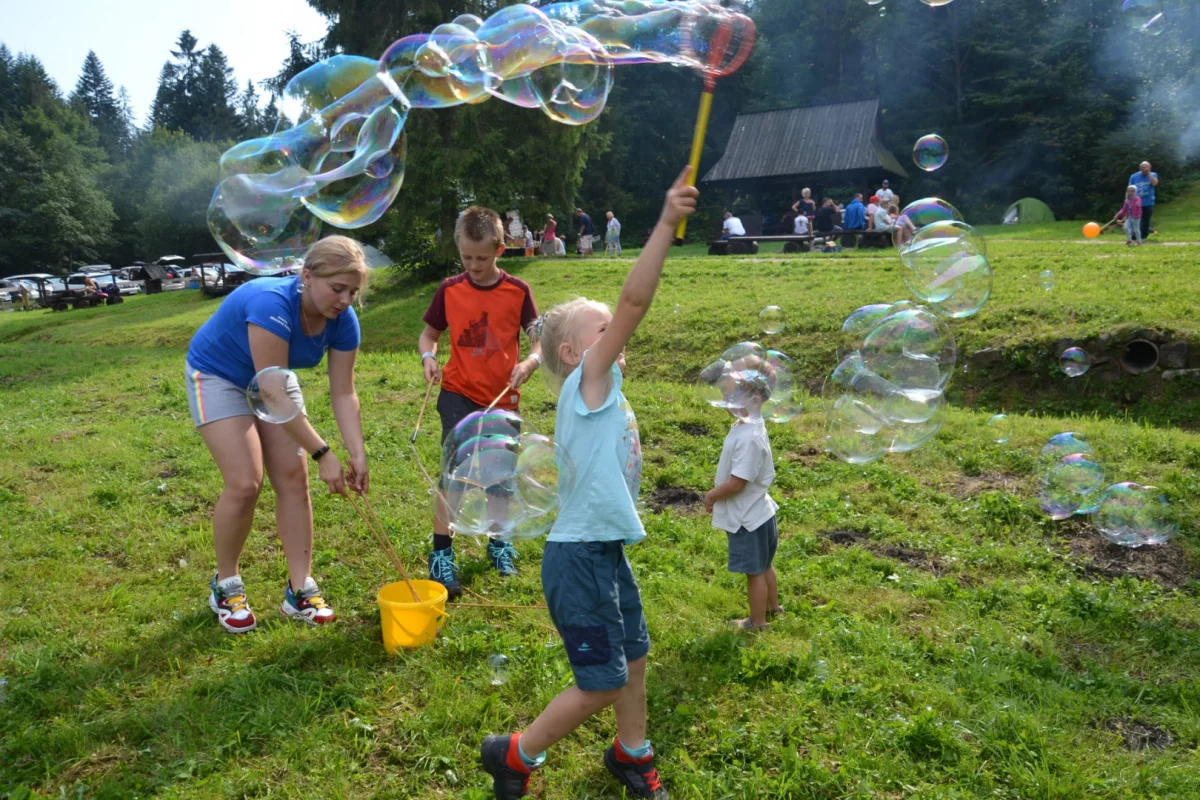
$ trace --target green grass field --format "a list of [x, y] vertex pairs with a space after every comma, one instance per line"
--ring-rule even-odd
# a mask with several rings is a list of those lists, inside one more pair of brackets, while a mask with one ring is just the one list
[[[630, 550], [654, 639], [649, 677], [650, 732], [664, 779], [675, 798], [1193, 798], [1200, 795], [1200, 431], [1200, 383], [1121, 375], [1113, 364], [1135, 331], [1200, 352], [1199, 280], [1191, 247], [1084, 245], [1074, 222], [1046, 231], [997, 231], [989, 245], [997, 279], [992, 300], [976, 317], [953, 324], [960, 354], [946, 429], [923, 449], [857, 468], [822, 453], [821, 379], [834, 364], [838, 326], [856, 306], [906, 297], [893, 253], [711, 258], [687, 250], [670, 261], [655, 305], [630, 347], [627, 387], [644, 438], [647, 541]], [[326, 630], [304, 628], [277, 615], [286, 570], [273, 529], [273, 496], [265, 490], [242, 566], [261, 629], [243, 638], [222, 633], [205, 604], [213, 563], [208, 520], [221, 480], [188, 418], [181, 361], [191, 334], [217, 304], [183, 291], [86, 311], [0, 315], [0, 515], [0, 797], [309, 797], [488, 798], [491, 785], [476, 764], [481, 736], [521, 728], [572, 678], [545, 611], [456, 610], [436, 644], [392, 658], [382, 649], [375, 591], [397, 576], [346, 502], [315, 492], [315, 573], [341, 618]], [[765, 636], [735, 636], [725, 623], [745, 610], [744, 582], [725, 571], [725, 541], [698, 507], [678, 498], [710, 487], [727, 421], [688, 391], [688, 378], [730, 343], [757, 336], [757, 312], [768, 303], [784, 307], [789, 327], [768, 341], [794, 356], [814, 397], [794, 424], [772, 427], [782, 539], [776, 565], [787, 614]], [[358, 377], [376, 506], [409, 568], [420, 572], [428, 547], [430, 500], [407, 443], [424, 389], [414, 346], [433, 287], [378, 273], [362, 316], [365, 339]], [[1082, 430], [1096, 446], [1110, 479], [1158, 485], [1185, 522], [1175, 542], [1130, 553], [1105, 545], [1084, 520], [1050, 523], [1030, 505], [1045, 439], [1061, 430]], [[611, 716], [601, 716], [556, 747], [532, 787], [543, 798], [619, 798], [598, 757], [615, 732]], [[542, 307], [581, 293], [614, 302], [630, 260], [572, 259], [506, 265], [531, 284]], [[520, 578], [503, 583], [482, 565], [481, 546], [459, 542], [467, 585], [498, 603], [539, 603], [540, 543], [521, 545]], [[322, 374], [301, 373], [313, 424], [336, 438]], [[1086, 344], [1100, 362], [1085, 377], [1069, 380], [1055, 366], [1065, 342]], [[553, 399], [536, 379], [522, 405], [532, 428], [553, 431]], [[1011, 442], [993, 444], [984, 423], [1002, 410], [1015, 421]], [[486, 660], [498, 652], [510, 657], [509, 682], [493, 687]], [[418, 441], [424, 464], [437, 463], [436, 419]], [[1056, 288], [1043, 291], [1036, 275], [1049, 267]]]

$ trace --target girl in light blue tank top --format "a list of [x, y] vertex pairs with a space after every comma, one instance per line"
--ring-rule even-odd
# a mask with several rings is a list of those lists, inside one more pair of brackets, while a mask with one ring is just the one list
[[544, 764], [546, 749], [611, 704], [616, 710], [618, 735], [603, 761], [614, 777], [641, 796], [666, 797], [645, 732], [645, 670], [650, 641], [639, 592], [623, 547], [646, 536], [635, 507], [641, 475], [642, 455], [635, 416], [622, 391], [625, 346], [651, 306], [677, 224], [695, 211], [699, 192], [687, 183], [690, 170], [685, 169], [668, 192], [658, 224], [625, 281], [615, 313], [602, 303], [581, 298], [557, 306], [538, 319], [537, 330], [546, 374], [561, 380], [555, 427], [555, 443], [575, 463], [575, 481], [569, 486], [560, 485], [558, 514], [542, 556], [542, 586], [550, 614], [562, 639], [576, 683], [553, 700], [525, 732], [487, 737], [482, 746], [482, 763], [499, 787], [512, 787], [511, 796], [523, 796], [528, 773]]

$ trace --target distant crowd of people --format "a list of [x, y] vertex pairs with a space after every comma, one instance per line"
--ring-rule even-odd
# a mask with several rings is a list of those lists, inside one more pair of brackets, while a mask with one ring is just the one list
[[[524, 246], [531, 255], [535, 253], [545, 256], [567, 256], [565, 239], [559, 235], [558, 222], [553, 214], [548, 213], [542, 229], [535, 233], [527, 225], [523, 227]], [[599, 237], [591, 217], [579, 207], [574, 212], [579, 232], [576, 242], [576, 254], [582, 256], [593, 255], [596, 241]], [[604, 236], [605, 254], [609, 256], [618, 256], [622, 255], [621, 238], [621, 224], [612, 211], [607, 211]]]
[[[804, 187], [799, 198], [783, 218], [784, 226], [790, 226], [790, 233], [798, 236], [832, 234], [850, 231], [875, 231], [892, 233], [899, 228], [902, 236], [912, 229], [912, 223], [900, 213], [899, 197], [892, 191], [888, 180], [883, 180], [879, 189], [864, 201], [863, 193], [855, 193], [848, 203], [839, 204], [831, 197], [824, 197], [819, 205], [813, 200], [811, 189]], [[741, 219], [728, 210], [724, 215], [721, 239], [747, 235]]]

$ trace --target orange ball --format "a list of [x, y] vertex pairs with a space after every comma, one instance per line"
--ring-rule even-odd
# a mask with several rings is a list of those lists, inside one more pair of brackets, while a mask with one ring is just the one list
[[1101, 226], [1095, 222], [1088, 222], [1083, 227], [1083, 233], [1086, 238], [1094, 238], [1100, 235], [1101, 231]]

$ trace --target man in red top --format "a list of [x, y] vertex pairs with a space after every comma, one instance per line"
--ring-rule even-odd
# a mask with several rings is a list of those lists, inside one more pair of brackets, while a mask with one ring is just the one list
[[[528, 334], [539, 316], [528, 284], [504, 272], [495, 263], [504, 250], [503, 226], [498, 213], [474, 205], [461, 214], [455, 226], [455, 239], [464, 271], [442, 282], [423, 318], [426, 324], [418, 343], [427, 382], [441, 384], [437, 405], [442, 427], [442, 442], [463, 418], [494, 403], [496, 407], [516, 411], [519, 404], [519, 388], [541, 364], [540, 345], [533, 343], [529, 357], [522, 361], [519, 356], [519, 339], [522, 329]], [[463, 594], [453, 556], [446, 503], [440, 498], [434, 521], [433, 548], [429, 561], [430, 578], [445, 585], [451, 600]], [[504, 576], [516, 575], [513, 544], [489, 538], [488, 555], [494, 567]], [[449, 332], [451, 355], [443, 373], [438, 367], [437, 344], [444, 330]]]

